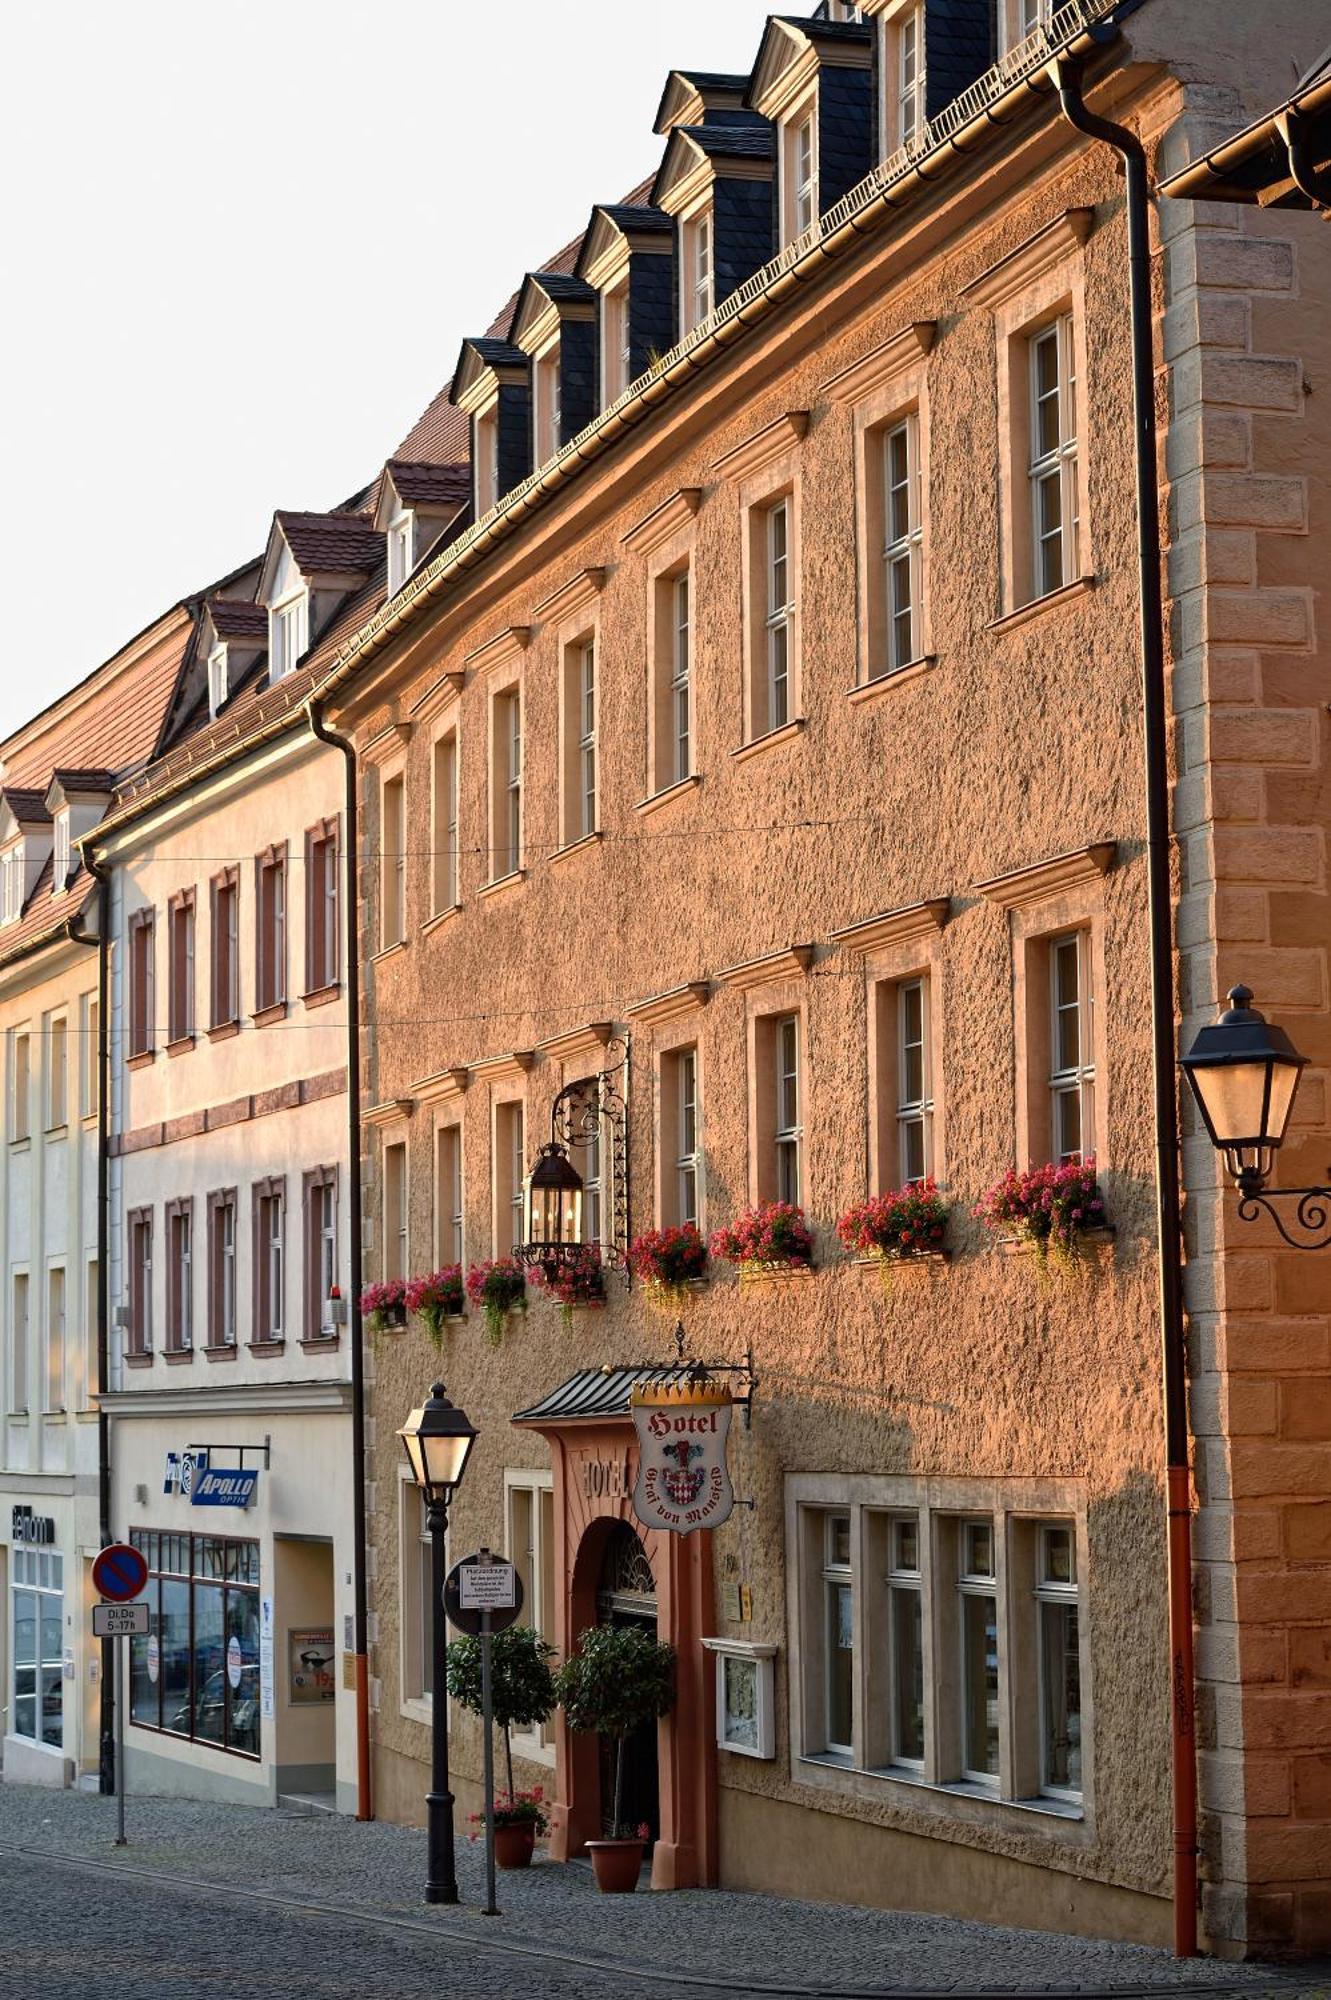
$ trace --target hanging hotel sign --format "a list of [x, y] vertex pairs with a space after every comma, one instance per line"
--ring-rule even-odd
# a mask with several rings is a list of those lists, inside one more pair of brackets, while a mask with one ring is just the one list
[[734, 1400], [730, 1390], [700, 1372], [681, 1379], [643, 1383], [632, 1389], [630, 1401], [639, 1444], [639, 1467], [633, 1497], [635, 1516], [646, 1526], [681, 1534], [721, 1525], [731, 1513], [735, 1501], [725, 1456]]

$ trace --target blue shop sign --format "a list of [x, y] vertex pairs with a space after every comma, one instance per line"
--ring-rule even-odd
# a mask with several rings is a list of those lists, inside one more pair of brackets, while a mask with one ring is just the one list
[[237, 1468], [215, 1469], [209, 1468], [196, 1471], [190, 1487], [190, 1501], [193, 1506], [222, 1506], [244, 1508], [249, 1506], [257, 1486], [260, 1468]]

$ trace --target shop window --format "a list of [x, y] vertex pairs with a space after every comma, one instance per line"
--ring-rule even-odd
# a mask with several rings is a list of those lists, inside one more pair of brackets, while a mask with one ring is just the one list
[[68, 1120], [68, 1023], [65, 1015], [48, 1016], [47, 1033], [47, 1080], [46, 1129], [53, 1132], [63, 1130]]
[[524, 1107], [521, 1101], [507, 1101], [494, 1107], [492, 1212], [493, 1220], [493, 1255], [498, 1258], [511, 1256], [514, 1246], [524, 1241], [523, 1197], [526, 1172]]
[[957, 1587], [960, 1594], [962, 1755], [962, 1771], [969, 1780], [989, 1784], [999, 1775], [999, 1722], [1000, 1676], [997, 1597], [993, 1521], [969, 1520], [959, 1523], [960, 1559]]
[[233, 1349], [237, 1341], [237, 1212], [236, 1191], [228, 1188], [208, 1195], [208, 1344], [214, 1349]]
[[337, 1328], [331, 1317], [331, 1296], [338, 1283], [337, 1232], [337, 1168], [328, 1165], [304, 1174], [304, 1210], [305, 1244], [304, 1271], [305, 1306], [303, 1336], [307, 1343], [337, 1338]]
[[153, 911], [141, 908], [130, 918], [128, 930], [129, 950], [129, 1033], [128, 1052], [131, 1059], [151, 1053], [154, 1045], [155, 929]]
[[217, 1750], [257, 1760], [261, 1746], [259, 1543], [208, 1536], [133, 1529], [129, 1539], [145, 1556], [151, 1573], [142, 1599], [149, 1611], [149, 1633], [130, 1639], [130, 1719], [136, 1726], [190, 1739]]
[[268, 848], [255, 859], [256, 910], [256, 982], [255, 1009], [256, 1019], [285, 1005], [287, 984], [287, 848], [284, 842]]
[[239, 922], [239, 870], [233, 866], [222, 871], [211, 883], [212, 920], [211, 925], [211, 1027], [215, 1029], [233, 1026], [239, 1022], [240, 1004]]
[[851, 1561], [851, 1515], [831, 1512], [823, 1520], [822, 1604], [824, 1661], [825, 1665], [823, 1711], [824, 1751], [829, 1754], [850, 1757], [853, 1743], [853, 1693], [855, 1673], [854, 1606]]
[[129, 1337], [128, 1352], [135, 1357], [151, 1356], [153, 1346], [153, 1216], [149, 1207], [129, 1211], [127, 1219], [129, 1254]]
[[195, 907], [194, 890], [187, 889], [169, 898], [167, 909], [168, 995], [168, 1044], [178, 1045], [192, 1038], [194, 1033], [195, 977]]
[[888, 1613], [890, 1696], [890, 1754], [894, 1764], [923, 1770], [925, 1746], [924, 1653], [920, 1528], [918, 1515], [891, 1516], [887, 1525], [888, 1555]]
[[1075, 1532], [1071, 1523], [1048, 1523], [1038, 1525], [1035, 1599], [1038, 1630], [1038, 1676], [1040, 1723], [1040, 1790], [1055, 1798], [1080, 1799], [1082, 1792], [1082, 1717], [1080, 1647], [1080, 1619]]
[[405, 1279], [409, 1274], [409, 1202], [406, 1143], [397, 1141], [383, 1147], [383, 1279]]
[[[506, 1548], [522, 1582], [524, 1601], [523, 1621], [553, 1646], [556, 1634], [556, 1603], [553, 1476], [548, 1472], [506, 1472]], [[553, 1761], [555, 1735], [552, 1721], [514, 1734], [514, 1749], [545, 1762]]]
[[459, 901], [459, 762], [457, 729], [453, 729], [438, 739], [433, 748], [433, 903], [436, 915], [455, 908]]
[[305, 836], [306, 875], [306, 995], [322, 994], [337, 983], [339, 972], [339, 852], [337, 819], [331, 818], [308, 830]]
[[167, 1291], [166, 1352], [179, 1354], [191, 1352], [193, 1343], [193, 1205], [192, 1197], [170, 1201], [165, 1208], [168, 1265]]
[[464, 1247], [463, 1145], [461, 1124], [453, 1123], [438, 1128], [436, 1135], [436, 1216], [437, 1256], [440, 1266], [463, 1263]]
[[380, 946], [386, 950], [403, 941], [406, 933], [406, 820], [405, 779], [400, 775], [383, 780], [381, 791]]
[[29, 1030], [11, 1031], [9, 1043], [9, 1069], [10, 1081], [9, 1104], [9, 1135], [12, 1142], [26, 1141], [30, 1138], [31, 1058], [31, 1038]]
[[10, 1727], [19, 1738], [58, 1750], [63, 1747], [64, 1633], [63, 1558], [59, 1553], [16, 1546], [11, 1550], [12, 1649], [13, 1669]]
[[256, 1183], [253, 1190], [254, 1282], [253, 1345], [281, 1343], [285, 1337], [285, 1178], [275, 1178]]

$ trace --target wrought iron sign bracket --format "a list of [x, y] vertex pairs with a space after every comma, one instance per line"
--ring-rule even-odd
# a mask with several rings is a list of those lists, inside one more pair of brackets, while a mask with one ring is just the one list
[[217, 1451], [239, 1454], [239, 1470], [245, 1470], [245, 1456], [247, 1452], [256, 1457], [261, 1455], [264, 1471], [271, 1471], [271, 1434], [266, 1434], [262, 1445], [228, 1443], [209, 1444], [205, 1443], [190, 1443], [185, 1446], [186, 1453], [207, 1452], [211, 1463], [211, 1454]]
[[[1264, 1213], [1270, 1218], [1284, 1242], [1295, 1250], [1316, 1251], [1331, 1246], [1331, 1185], [1269, 1190], [1256, 1174], [1241, 1174], [1238, 1178], [1238, 1218], [1244, 1222], [1255, 1222]], [[1287, 1215], [1293, 1206], [1292, 1229], [1281, 1212], [1282, 1204]], [[1297, 1236], [1294, 1229], [1305, 1233]]]
[[[736, 1363], [708, 1362], [697, 1360], [685, 1364], [687, 1337], [682, 1320], [678, 1320], [674, 1332], [674, 1339], [679, 1363], [688, 1367], [690, 1373], [699, 1380], [715, 1375], [725, 1375], [737, 1378], [745, 1384], [743, 1392], [733, 1394], [733, 1403], [743, 1409], [745, 1429], [751, 1431], [754, 1397], [760, 1381], [754, 1370], [752, 1344], [747, 1344], [742, 1362]], [[754, 1502], [736, 1502], [737, 1506], [743, 1504], [753, 1506]]]

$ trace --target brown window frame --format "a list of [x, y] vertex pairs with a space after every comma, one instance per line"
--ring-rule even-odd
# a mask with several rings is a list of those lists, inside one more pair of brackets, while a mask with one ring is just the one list
[[328, 1187], [333, 1190], [333, 1286], [338, 1283], [338, 1168], [334, 1165], [325, 1165], [305, 1172], [302, 1177], [303, 1274], [304, 1304], [302, 1340], [305, 1345], [328, 1346], [336, 1343], [339, 1329], [324, 1316], [329, 1294], [323, 1293], [321, 1281], [322, 1230], [315, 1196]]
[[[328, 818], [307, 829], [304, 838], [306, 895], [305, 900], [305, 998], [337, 989], [339, 983], [341, 938], [340, 826], [337, 817]], [[331, 941], [324, 923], [331, 903]]]
[[130, 991], [128, 1050], [130, 1060], [154, 1054], [155, 910], [143, 907], [132, 914], [128, 923]]
[[[212, 1031], [233, 1029], [239, 1025], [240, 1009], [240, 870], [233, 864], [219, 872], [210, 881], [211, 946], [210, 983], [210, 1027]], [[224, 895], [233, 897], [234, 923], [228, 926], [225, 952], [222, 948], [221, 902]]]
[[[275, 1176], [254, 1183], [252, 1189], [252, 1227], [253, 1259], [252, 1280], [253, 1314], [251, 1348], [274, 1350], [284, 1346], [286, 1335], [287, 1217], [286, 1176]], [[268, 1251], [269, 1237], [263, 1228], [266, 1203], [273, 1200], [281, 1202], [281, 1297], [279, 1304], [281, 1316], [274, 1332]]]
[[194, 1041], [196, 1000], [196, 897], [194, 887], [177, 891], [167, 902], [168, 992], [168, 1049], [190, 1044]]
[[[238, 1257], [239, 1249], [237, 1189], [232, 1187], [211, 1191], [207, 1196], [207, 1347], [216, 1352], [233, 1352], [238, 1345], [239, 1317]], [[226, 1337], [222, 1307], [224, 1292], [221, 1217], [228, 1209], [232, 1218], [232, 1323], [230, 1339]]]
[[255, 857], [255, 1021], [261, 1023], [285, 1009], [287, 1001], [288, 925], [288, 845], [285, 841], [271, 844]]

